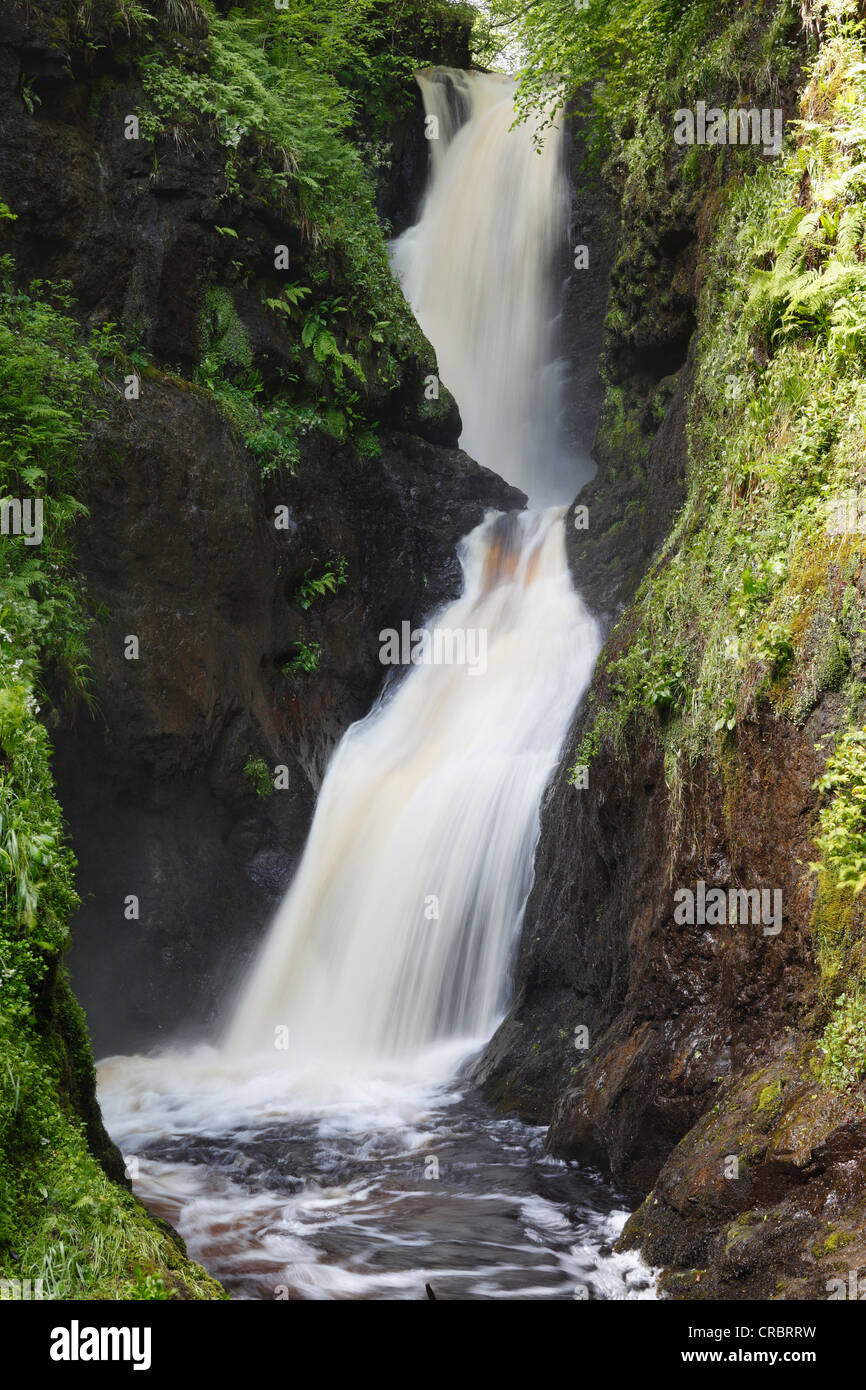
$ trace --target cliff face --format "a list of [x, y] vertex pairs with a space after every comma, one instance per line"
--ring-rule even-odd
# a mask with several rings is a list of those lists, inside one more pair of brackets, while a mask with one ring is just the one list
[[[795, 292], [770, 270], [784, 248], [784, 227], [825, 207], [833, 189], [797, 174], [846, 91], [857, 48], [827, 32], [804, 73], [806, 42], [767, 6], [753, 5], [736, 20], [770, 61], [739, 74], [739, 92], [722, 69], [693, 93], [677, 73], [617, 135], [606, 173], [619, 198], [602, 369], [605, 397], [597, 447], [600, 473], [578, 501], [590, 504], [589, 531], [569, 531], [574, 580], [612, 630], [546, 803], [510, 1011], [477, 1068], [490, 1099], [549, 1126], [552, 1152], [598, 1166], [633, 1197], [646, 1196], [622, 1237], [664, 1270], [662, 1288], [676, 1298], [820, 1298], [864, 1261], [864, 1051], [855, 1020], [862, 1005], [862, 909], [839, 823], [862, 824], [851, 772], [836, 771], [863, 721], [862, 537], [826, 527], [826, 496], [847, 487], [849, 457], [863, 457], [845, 401], [862, 393], [862, 361], [825, 353], [818, 319], [787, 309]], [[678, 154], [669, 137], [671, 111], [698, 96], [724, 107], [743, 100], [816, 122], [791, 140], [791, 160], [774, 169], [727, 152]], [[778, 930], [753, 919], [686, 920], [676, 907], [701, 884], [709, 891], [764, 890], [782, 904]], [[816, 277], [845, 249], [811, 243], [805, 221], [801, 234]], [[804, 453], [802, 442], [822, 410], [839, 421]], [[722, 16], [703, 43], [725, 48]], [[822, 96], [830, 70], [839, 96]], [[821, 461], [818, 487], [806, 459]]]
[[[478, 1067], [490, 1097], [550, 1126], [551, 1149], [605, 1170], [642, 1204], [623, 1236], [666, 1269], [664, 1288], [681, 1297], [823, 1297], [828, 1279], [864, 1264], [862, 907], [816, 838], [827, 801], [815, 784], [833, 747], [856, 754], [866, 680], [861, 541], [822, 538], [818, 509], [864, 457], [862, 364], [829, 310], [814, 319], [776, 282], [755, 307], [751, 276], [771, 275], [794, 209], [837, 226], [845, 211], [804, 169], [850, 97], [859, 67], [852, 40], [828, 36], [817, 78], [804, 88], [804, 42], [756, 0], [737, 19], [735, 51], [752, 51], [750, 98], [813, 122], [780, 175], [727, 151], [696, 167], [664, 143], [670, 95], [619, 131], [600, 191], [585, 178], [586, 128], [574, 121], [572, 242], [590, 247], [590, 271], [568, 274], [563, 340], [573, 362], [572, 431], [586, 441], [601, 410], [588, 532], [567, 521], [575, 583], [612, 631], [546, 802], [511, 1011]], [[456, 450], [460, 420], [449, 396], [426, 400], [434, 354], [392, 303], [399, 330], [372, 315], [349, 262], [351, 237], [328, 242], [306, 206], [284, 195], [290, 167], [266, 167], [277, 146], [229, 112], [197, 121], [189, 105], [153, 116], [154, 100], [207, 88], [214, 35], [236, 6], [153, 5], [150, 37], [118, 27], [112, 6], [90, 6], [90, 28], [71, 28], [63, 0], [9, 7], [0, 34], [0, 196], [16, 218], [0, 222], [19, 277], [71, 282], [75, 313], [102, 366], [98, 415], [79, 462], [75, 565], [88, 599], [94, 711], [68, 703], [58, 670], [48, 672], [57, 786], [80, 864], [70, 966], [99, 1053], [212, 1031], [298, 860], [328, 751], [379, 690], [378, 631], [422, 618], [458, 590], [455, 544], [491, 508], [519, 507], [523, 498]], [[164, 1230], [142, 1266], [141, 1252], [157, 1228], [124, 1190], [121, 1161], [100, 1127], [86, 1032], [54, 952], [47, 951], [31, 1015], [41, 1052], [30, 1090], [56, 1121], [84, 1125], [69, 1182], [40, 1216], [48, 1242], [85, 1193], [119, 1204], [127, 1223], [121, 1269], [95, 1275], [80, 1293], [118, 1296], [139, 1264], [182, 1297], [219, 1294]], [[416, 89], [404, 68], [391, 105], [369, 92], [352, 133], [361, 146], [391, 139], [374, 197], [395, 231], [410, 223], [425, 174]], [[782, 893], [781, 929], [678, 921], [675, 895], [696, 885]], [[416, 61], [465, 65], [466, 29], [449, 10], [441, 28], [423, 34]], [[812, 230], [803, 250], [810, 273], [847, 253]], [[22, 1240], [9, 1223], [4, 1184], [0, 1258], [16, 1274]], [[711, 72], [720, 104], [738, 101], [743, 73]], [[854, 812], [863, 769], [832, 773]], [[153, 117], [153, 133], [135, 141], [124, 134], [128, 114]], [[162, 84], [146, 89], [141, 58], [155, 47]], [[289, 251], [294, 301], [274, 267], [276, 246]], [[62, 1228], [68, 1249], [88, 1244], [75, 1225]], [[32, 1190], [29, 1151], [11, 1155]], [[833, 177], [849, 175], [854, 154], [843, 148]], [[286, 766], [289, 786], [273, 791], [273, 770]]]
[[[256, 466], [208, 399], [154, 376], [133, 408], [117, 407], [102, 423], [89, 452], [84, 493], [90, 516], [78, 533], [77, 559], [99, 618], [89, 637], [97, 711], [65, 718], [54, 731], [58, 788], [77, 852], [82, 907], [76, 919], [69, 969], [88, 1016], [97, 1053], [151, 1046], [156, 1038], [194, 1032], [216, 1021], [290, 878], [304, 841], [326, 757], [348, 724], [368, 711], [381, 684], [378, 632], [420, 618], [460, 589], [455, 544], [492, 507], [520, 505], [522, 498], [455, 450], [408, 435], [386, 435], [378, 459], [365, 461], [323, 439], [309, 443], [296, 474], [272, 478], [264, 489]], [[316, 599], [305, 612], [298, 595], [306, 573], [337, 553], [344, 558], [349, 582], [330, 599]], [[288, 786], [259, 796], [244, 769], [251, 758], [288, 771]], [[317, 671], [285, 674], [300, 635], [323, 650]], [[124, 920], [124, 903], [130, 893], [140, 898], [138, 920]], [[125, 637], [138, 636], [139, 659], [125, 660]], [[288, 507], [287, 530], [273, 526], [278, 507]], [[119, 979], [136, 980], [134, 992], [117, 991]]]

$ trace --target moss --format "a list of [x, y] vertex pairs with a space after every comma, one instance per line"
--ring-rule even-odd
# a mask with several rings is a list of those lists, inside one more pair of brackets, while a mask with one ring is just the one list
[[[641, 476], [640, 468], [648, 456], [650, 440], [642, 425], [644, 403], [642, 398], [622, 385], [610, 384], [606, 390], [600, 417], [595, 448], [598, 456], [615, 468], [627, 461], [630, 471]], [[609, 316], [608, 331], [614, 329], [614, 322]]]
[[747, 1211], [728, 1224], [724, 1232], [724, 1252], [726, 1256], [737, 1245], [751, 1238], [755, 1233], [755, 1227], [763, 1224], [764, 1218], [761, 1214], [753, 1211]]
[[777, 1111], [781, 1103], [783, 1088], [783, 1083], [780, 1077], [761, 1090], [755, 1107], [755, 1114], [764, 1117], [770, 1117]]
[[[664, 758], [672, 844], [679, 833], [682, 788], [699, 762], [723, 783], [727, 822], [735, 831], [738, 784], [751, 772], [740, 764], [739, 731], [768, 710], [801, 726], [819, 704], [826, 710], [828, 773], [822, 780], [813, 935], [824, 981], [824, 1008], [839, 991], [866, 983], [860, 892], [866, 885], [866, 848], [859, 753], [864, 722], [866, 608], [858, 581], [866, 554], [862, 533], [830, 534], [829, 508], [866, 482], [866, 331], [858, 315], [866, 302], [850, 247], [866, 208], [856, 169], [857, 153], [838, 136], [839, 124], [866, 112], [862, 38], [829, 20], [804, 92], [809, 117], [782, 158], [772, 164], [756, 161], [703, 182], [699, 205], [673, 180], [663, 205], [697, 222], [701, 294], [688, 427], [688, 472], [686, 503], [632, 604], [605, 648], [576, 764], [605, 753], [625, 763], [643, 736], [659, 745]], [[621, 373], [633, 372], [630, 388], [619, 379], [613, 358], [646, 321], [645, 297], [628, 306], [630, 274], [653, 275], [651, 249], [663, 225], [653, 195], [659, 170], [671, 169], [654, 118], [637, 114], [633, 134], [615, 153], [624, 171], [625, 229], [620, 296], [614, 295], [608, 326], [607, 396], [603, 418], [604, 446], [635, 452], [630, 426], [650, 436], [658, 421], [650, 387], [642, 417], [633, 365], [625, 354]], [[820, 280], [826, 308], [797, 303], [803, 284], [765, 277], [783, 256]], [[777, 17], [757, 39], [773, 55], [768, 70], [785, 71], [788, 24]], [[716, 60], [743, 19], [738, 15], [715, 40]], [[816, 123], [811, 110], [819, 96], [829, 114]], [[833, 284], [848, 285], [852, 299], [834, 299]], [[803, 232], [796, 244], [789, 238], [792, 224]], [[658, 297], [653, 313], [661, 313], [668, 301]], [[860, 335], [845, 328], [856, 318]]]
[[819, 1075], [824, 1084], [834, 1089], [847, 1089], [855, 1086], [866, 1077], [866, 988], [860, 987], [838, 997], [820, 1043], [822, 1059]]
[[820, 967], [825, 997], [836, 991], [849, 977], [858, 978], [866, 974], [866, 939], [864, 935], [864, 905], [856, 898], [851, 886], [842, 884], [825, 868], [820, 868], [817, 877], [817, 892], [810, 925], [814, 950]]
[[222, 286], [212, 286], [207, 290], [201, 328], [203, 368], [206, 376], [214, 375], [218, 372], [234, 369], [249, 369], [252, 365], [252, 353], [248, 336], [238, 315], [231, 293]]
[[850, 1233], [838, 1230], [833, 1232], [825, 1239], [820, 1253], [824, 1255], [830, 1254], [851, 1244], [855, 1241], [856, 1237]]
[[259, 798], [266, 798], [274, 793], [274, 786], [271, 773], [263, 758], [250, 756], [245, 764], [244, 771], [252, 792]]

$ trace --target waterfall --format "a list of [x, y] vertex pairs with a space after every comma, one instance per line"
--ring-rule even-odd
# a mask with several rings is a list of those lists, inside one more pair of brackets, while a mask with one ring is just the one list
[[492, 514], [463, 545], [464, 594], [433, 622], [433, 631], [479, 634], [485, 665], [419, 663], [344, 737], [327, 771], [303, 861], [238, 1008], [226, 1045], [234, 1054], [270, 1049], [282, 1028], [294, 1061], [327, 1057], [355, 1064], [360, 1058], [407, 1057], [444, 1037], [483, 1041], [492, 1030], [505, 1001], [507, 969], [531, 879], [541, 797], [558, 759], [575, 704], [588, 683], [597, 649], [596, 627], [572, 587], [566, 563], [561, 508], [542, 513]]
[[[433, 631], [459, 635], [484, 651], [484, 666], [429, 662], [415, 665], [342, 740], [326, 773], [302, 863], [240, 999], [224, 1044], [228, 1055], [263, 1053], [280, 1037], [296, 1063], [411, 1058], [443, 1038], [480, 1042], [490, 1035], [506, 1002], [509, 966], [531, 880], [541, 798], [558, 760], [574, 709], [589, 681], [598, 648], [598, 632], [571, 583], [565, 553], [563, 505], [531, 513], [489, 516], [462, 544], [462, 596], [432, 621]], [[530, 126], [513, 129], [513, 82], [503, 77], [436, 70], [419, 78], [428, 117], [434, 117], [430, 185], [418, 223], [393, 246], [393, 262], [420, 320], [437, 348], [443, 378], [456, 395], [464, 421], [463, 443], [481, 462], [539, 496], [567, 503], [582, 477], [560, 440], [559, 370], [553, 355], [553, 274], [565, 220], [564, 176], [557, 132], [538, 154]]]
[[567, 446], [563, 429], [565, 365], [557, 356], [557, 313], [567, 246], [568, 184], [564, 167], [562, 133], [556, 126], [546, 130], [540, 151], [536, 144], [537, 125], [531, 120], [514, 127], [514, 81], [506, 76], [436, 69], [418, 76], [430, 135], [430, 180], [419, 221], [392, 244], [392, 263], [418, 320], [436, 350], [441, 378], [459, 402], [463, 424], [461, 445], [469, 454], [526, 492], [532, 505], [542, 507], [571, 500], [595, 469], [588, 457]]

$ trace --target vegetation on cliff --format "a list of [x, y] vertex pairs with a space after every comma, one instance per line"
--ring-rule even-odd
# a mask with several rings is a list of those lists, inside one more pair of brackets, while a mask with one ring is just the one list
[[[619, 214], [602, 370], [606, 394], [598, 443], [608, 494], [648, 514], [665, 471], [683, 463], [683, 502], [637, 593], [608, 637], [574, 756], [575, 784], [592, 807], [588, 873], [632, 872], [633, 806], [653, 805], [667, 819], [652, 843], [669, 881], [649, 902], [635, 896], [644, 864], [618, 904], [614, 888], [599, 916], [622, 933], [597, 968], [603, 983], [587, 990], [601, 1020], [595, 1046], [557, 1108], [553, 1138], [562, 1152], [628, 1167], [652, 1192], [626, 1234], [655, 1261], [684, 1271], [666, 1284], [679, 1297], [818, 1297], [831, 1261], [844, 1270], [862, 1264], [863, 1187], [833, 1166], [861, 1150], [866, 1068], [866, 964], [863, 927], [866, 662], [863, 573], [866, 341], [866, 52], [862, 6], [845, 1], [687, 4], [669, 0], [578, 7], [550, 0], [526, 8], [500, 0], [529, 55], [522, 99], [552, 112], [563, 91], [579, 89], [595, 120], [590, 173], [616, 192]], [[745, 864], [754, 882], [785, 884], [786, 919], [778, 947], [732, 932], [683, 939], [666, 912], [676, 872], [731, 885]], [[784, 113], [784, 139], [778, 158], [751, 144], [676, 144], [676, 112], [698, 104]], [[741, 1185], [724, 1182], [725, 1155], [741, 1155]], [[575, 954], [589, 975], [594, 967], [579, 955], [593, 929], [579, 924]], [[744, 1002], [724, 996], [734, 977]]]
[[121, 1184], [122, 1174], [95, 1109], [93, 1064], [83, 1016], [68, 987], [62, 962], [75, 906], [74, 863], [53, 788], [48, 732], [41, 718], [47, 672], [75, 698], [89, 699], [85, 641], [88, 618], [72, 565], [71, 530], [82, 508], [76, 500], [77, 464], [83, 435], [99, 407], [104, 336], [96, 331], [87, 341], [70, 315], [68, 292], [46, 285], [23, 291], [14, 285], [14, 266], [5, 260], [0, 287], [0, 493], [6, 500], [38, 497], [42, 505], [42, 537], [22, 531], [5, 535], [0, 555], [0, 1079], [0, 1278], [28, 1281], [46, 1297], [134, 1298], [155, 1296], [214, 1297], [221, 1292]]
[[[410, 70], [435, 58], [468, 27], [462, 7], [405, 0], [322, 4], [296, 0], [284, 11], [251, 3], [228, 6], [190, 0], [91, 2], [66, 8], [19, 6], [22, 24], [34, 26], [33, 52], [64, 54], [92, 120], [132, 78], [141, 97], [139, 139], [152, 142], [154, 184], [167, 150], [219, 151], [221, 185], [213, 236], [234, 253], [221, 273], [215, 270], [201, 305], [198, 361], [189, 386], [212, 393], [267, 472], [295, 466], [302, 434], [317, 430], [373, 455], [378, 412], [389, 397], [435, 369], [435, 360], [391, 275], [373, 194], [388, 125], [411, 102]], [[0, 494], [8, 502], [41, 499], [45, 534], [12, 533], [15, 507], [5, 505], [0, 579], [0, 1279], [41, 1281], [45, 1298], [220, 1298], [223, 1290], [184, 1254], [182, 1242], [134, 1199], [96, 1107], [92, 1056], [84, 1018], [69, 989], [62, 961], [77, 900], [74, 863], [53, 786], [48, 731], [50, 694], [90, 703], [86, 638], [93, 617], [75, 573], [73, 543], [82, 444], [117, 381], [155, 372], [137, 322], [82, 321], [72, 286], [37, 282], [25, 288], [10, 257], [0, 267]], [[274, 244], [290, 242], [290, 275], [251, 265], [251, 248], [235, 225], [250, 204], [271, 223]], [[252, 280], [284, 363], [267, 377], [236, 306]], [[321, 573], [306, 576], [309, 601], [346, 580], [338, 557]], [[38, 85], [25, 74], [13, 99], [39, 118]], [[255, 792], [264, 794], [263, 761], [250, 758], [247, 771]], [[17, 211], [0, 202], [0, 223], [13, 228]], [[445, 390], [430, 415], [453, 408]]]
[[[695, 278], [699, 295], [689, 422], [687, 501], [628, 612], [609, 640], [603, 695], [575, 761], [583, 766], [606, 740], [625, 758], [643, 731], [662, 741], [674, 817], [695, 765], [702, 760], [735, 781], [738, 728], [768, 712], [799, 727], [831, 691], [833, 728], [821, 740], [828, 767], [818, 785], [825, 798], [815, 828], [819, 905], [815, 921], [816, 950], [837, 1012], [862, 1007], [864, 976], [860, 947], [863, 876], [864, 684], [863, 526], [857, 513], [866, 453], [866, 272], [863, 243], [866, 232], [866, 92], [863, 27], [854, 6], [813, 6], [802, 34], [799, 13], [784, 3], [738, 6], [728, 19], [713, 6], [649, 6], [646, 46], [637, 45], [629, 64], [638, 88], [617, 82], [599, 97], [623, 176], [626, 238], [651, 222], [652, 192], [666, 179], [700, 230]], [[758, 149], [674, 148], [670, 113], [704, 99], [721, 106], [778, 102], [807, 63], [781, 158], [767, 160]], [[607, 401], [604, 428], [621, 449], [624, 435], [640, 436], [641, 393], [619, 381], [611, 359], [664, 305], [629, 281], [630, 304], [614, 295], [608, 322]], [[866, 1069], [861, 1033], [840, 1028], [828, 1023], [826, 1076], [859, 1079]], [[826, 940], [826, 894], [847, 890], [847, 927], [835, 926], [833, 950]]]
[[[297, 464], [299, 437], [317, 428], [374, 456], [377, 415], [383, 396], [398, 390], [411, 372], [419, 381], [436, 370], [435, 359], [390, 271], [382, 225], [375, 208], [375, 181], [389, 163], [388, 126], [405, 107], [416, 67], [439, 57], [454, 30], [469, 19], [457, 6], [386, 5], [370, 0], [323, 4], [302, 0], [280, 9], [254, 3], [236, 4], [223, 14], [208, 0], [200, 3], [162, 11], [164, 26], [154, 30], [152, 14], [139, 15], [133, 53], [145, 100], [139, 131], [154, 147], [154, 180], [158, 182], [163, 151], [216, 145], [223, 165], [218, 232], [232, 250], [232, 272], [209, 292], [202, 319], [202, 356], [196, 379], [211, 390], [267, 470]], [[233, 301], [238, 288], [251, 289], [251, 279], [283, 343], [284, 358], [273, 379], [265, 380]], [[248, 205], [268, 210], [275, 229], [272, 264], [265, 266], [241, 226]], [[291, 244], [281, 242], [280, 225], [293, 229]], [[442, 388], [443, 409], [451, 401]]]
[[[606, 393], [598, 448], [612, 475], [629, 475], [646, 503], [652, 442], [678, 390], [688, 396], [686, 500], [636, 597], [609, 638], [576, 762], [583, 767], [602, 753], [626, 768], [648, 745], [663, 752], [673, 844], [698, 776], [715, 778], [734, 823], [747, 734], [772, 724], [820, 730], [812, 823], [815, 863], [804, 862], [819, 987], [807, 1018], [808, 1047], [781, 1055], [772, 1076], [758, 1071], [702, 1122], [701, 1140], [754, 1153], [769, 1136], [783, 1154], [791, 1095], [811, 1142], [859, 1115], [866, 1064], [866, 978], [862, 902], [866, 881], [866, 678], [862, 498], [866, 436], [866, 43], [857, 5], [841, 0], [611, 0], [492, 1], [475, 34], [482, 58], [517, 40], [527, 57], [519, 101], [553, 115], [564, 97], [580, 90], [591, 119], [588, 172], [619, 191], [621, 215], [602, 366]], [[198, 312], [195, 361], [172, 374], [215, 399], [268, 475], [297, 466], [305, 436], [314, 431], [347, 446], [358, 461], [376, 457], [380, 415], [404, 394], [413, 419], [423, 418], [423, 380], [437, 365], [390, 273], [375, 191], [392, 121], [410, 102], [412, 68], [441, 58], [448, 35], [470, 23], [465, 6], [413, 0], [291, 0], [290, 8], [193, 0], [93, 0], [49, 21], [75, 49], [92, 110], [111, 109], [132, 82], [156, 189], [179, 153], [215, 167], [219, 188], [205, 217], [213, 251]], [[21, 286], [7, 258], [0, 293], [0, 492], [45, 500], [43, 543], [3, 536], [0, 598], [0, 1276], [42, 1280], [48, 1297], [219, 1297], [222, 1293], [130, 1195], [95, 1108], [90, 1043], [61, 966], [76, 900], [73, 863], [51, 781], [45, 687], [88, 701], [87, 608], [72, 566], [78, 453], [106, 386], [106, 365], [154, 372], [135, 323], [81, 325], [68, 286]], [[675, 146], [672, 113], [702, 102], [785, 110], [787, 136], [778, 160], [754, 147]], [[305, 576], [293, 599], [302, 610], [346, 581], [339, 555]], [[264, 800], [273, 789], [266, 760], [249, 755], [245, 789]], [[288, 671], [315, 671], [322, 648], [301, 636]], [[95, 54], [109, 48], [117, 70], [98, 76]], [[25, 82], [19, 99], [36, 111], [39, 95]], [[445, 389], [433, 415], [451, 409]]]

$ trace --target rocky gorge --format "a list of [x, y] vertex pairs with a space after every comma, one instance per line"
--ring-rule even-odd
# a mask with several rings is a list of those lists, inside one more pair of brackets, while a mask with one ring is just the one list
[[[827, 347], [836, 302], [789, 311], [792, 286], [774, 282], [756, 307], [753, 275], [771, 276], [781, 257], [813, 274], [844, 262], [850, 315], [858, 303], [862, 223], [845, 244], [839, 221], [859, 199], [857, 139], [838, 137], [832, 158], [814, 149], [860, 110], [859, 35], [816, 8], [755, 1], [743, 7], [684, 6], [641, 106], [617, 107], [599, 155], [596, 76], [574, 64], [566, 149], [571, 190], [559, 327], [571, 438], [597, 465], [564, 518], [573, 585], [602, 627], [605, 645], [545, 798], [507, 1012], [472, 1072], [491, 1106], [548, 1128], [549, 1153], [605, 1175], [634, 1209], [619, 1243], [661, 1270], [659, 1290], [670, 1299], [814, 1299], [864, 1265], [862, 911], [858, 882], [827, 839], [833, 796], [861, 834], [857, 754], [865, 684], [861, 537], [827, 538], [821, 507], [855, 481], [863, 455], [862, 368], [855, 332]], [[457, 545], [490, 510], [523, 510], [525, 496], [458, 448], [462, 421], [446, 382], [432, 401], [424, 386], [439, 371], [433, 349], [404, 307], [376, 305], [382, 280], [360, 285], [350, 257], [362, 233], [321, 233], [304, 201], [263, 177], [262, 149], [284, 148], [239, 107], [193, 117], [238, 5], [75, 6], [44, 0], [7, 6], [0, 22], [3, 242], [14, 283], [67, 285], [67, 315], [95, 344], [97, 406], [79, 444], [71, 566], [83, 596], [91, 677], [86, 700], [74, 694], [62, 661], [46, 658], [41, 689], [57, 796], [78, 864], [70, 949], [48, 941], [31, 1004], [41, 1066], [73, 1126], [86, 1120], [85, 1188], [106, 1178], [126, 1214], [120, 1253], [84, 1296], [127, 1297], [130, 1279], [161, 1280], [178, 1297], [218, 1297], [219, 1287], [184, 1257], [180, 1239], [136, 1203], [97, 1113], [89, 1044], [61, 973], [63, 956], [97, 1056], [210, 1038], [299, 865], [328, 760], [348, 727], [367, 714], [382, 685], [378, 632], [425, 620], [462, 591]], [[433, 5], [422, 27], [414, 8], [380, 4], [363, 74], [344, 77], [356, 102], [347, 139], [369, 159], [381, 267], [385, 240], [414, 223], [428, 175], [416, 67], [470, 68], [474, 18], [462, 5]], [[774, 166], [757, 150], [684, 150], [669, 136], [673, 113], [696, 97], [783, 110], [789, 145]], [[782, 891], [782, 931], [676, 922], [674, 892], [695, 883]], [[69, 1194], [44, 1218], [4, 1174], [3, 1270], [22, 1272], [21, 1247], [56, 1242]], [[27, 1134], [5, 1142], [21, 1172], [37, 1171]], [[293, 303], [274, 258], [281, 247], [306, 299]], [[788, 253], [783, 227], [814, 212], [811, 229]], [[124, 134], [130, 112], [145, 122], [143, 139]], [[576, 244], [590, 248], [586, 271], [571, 256]]]

